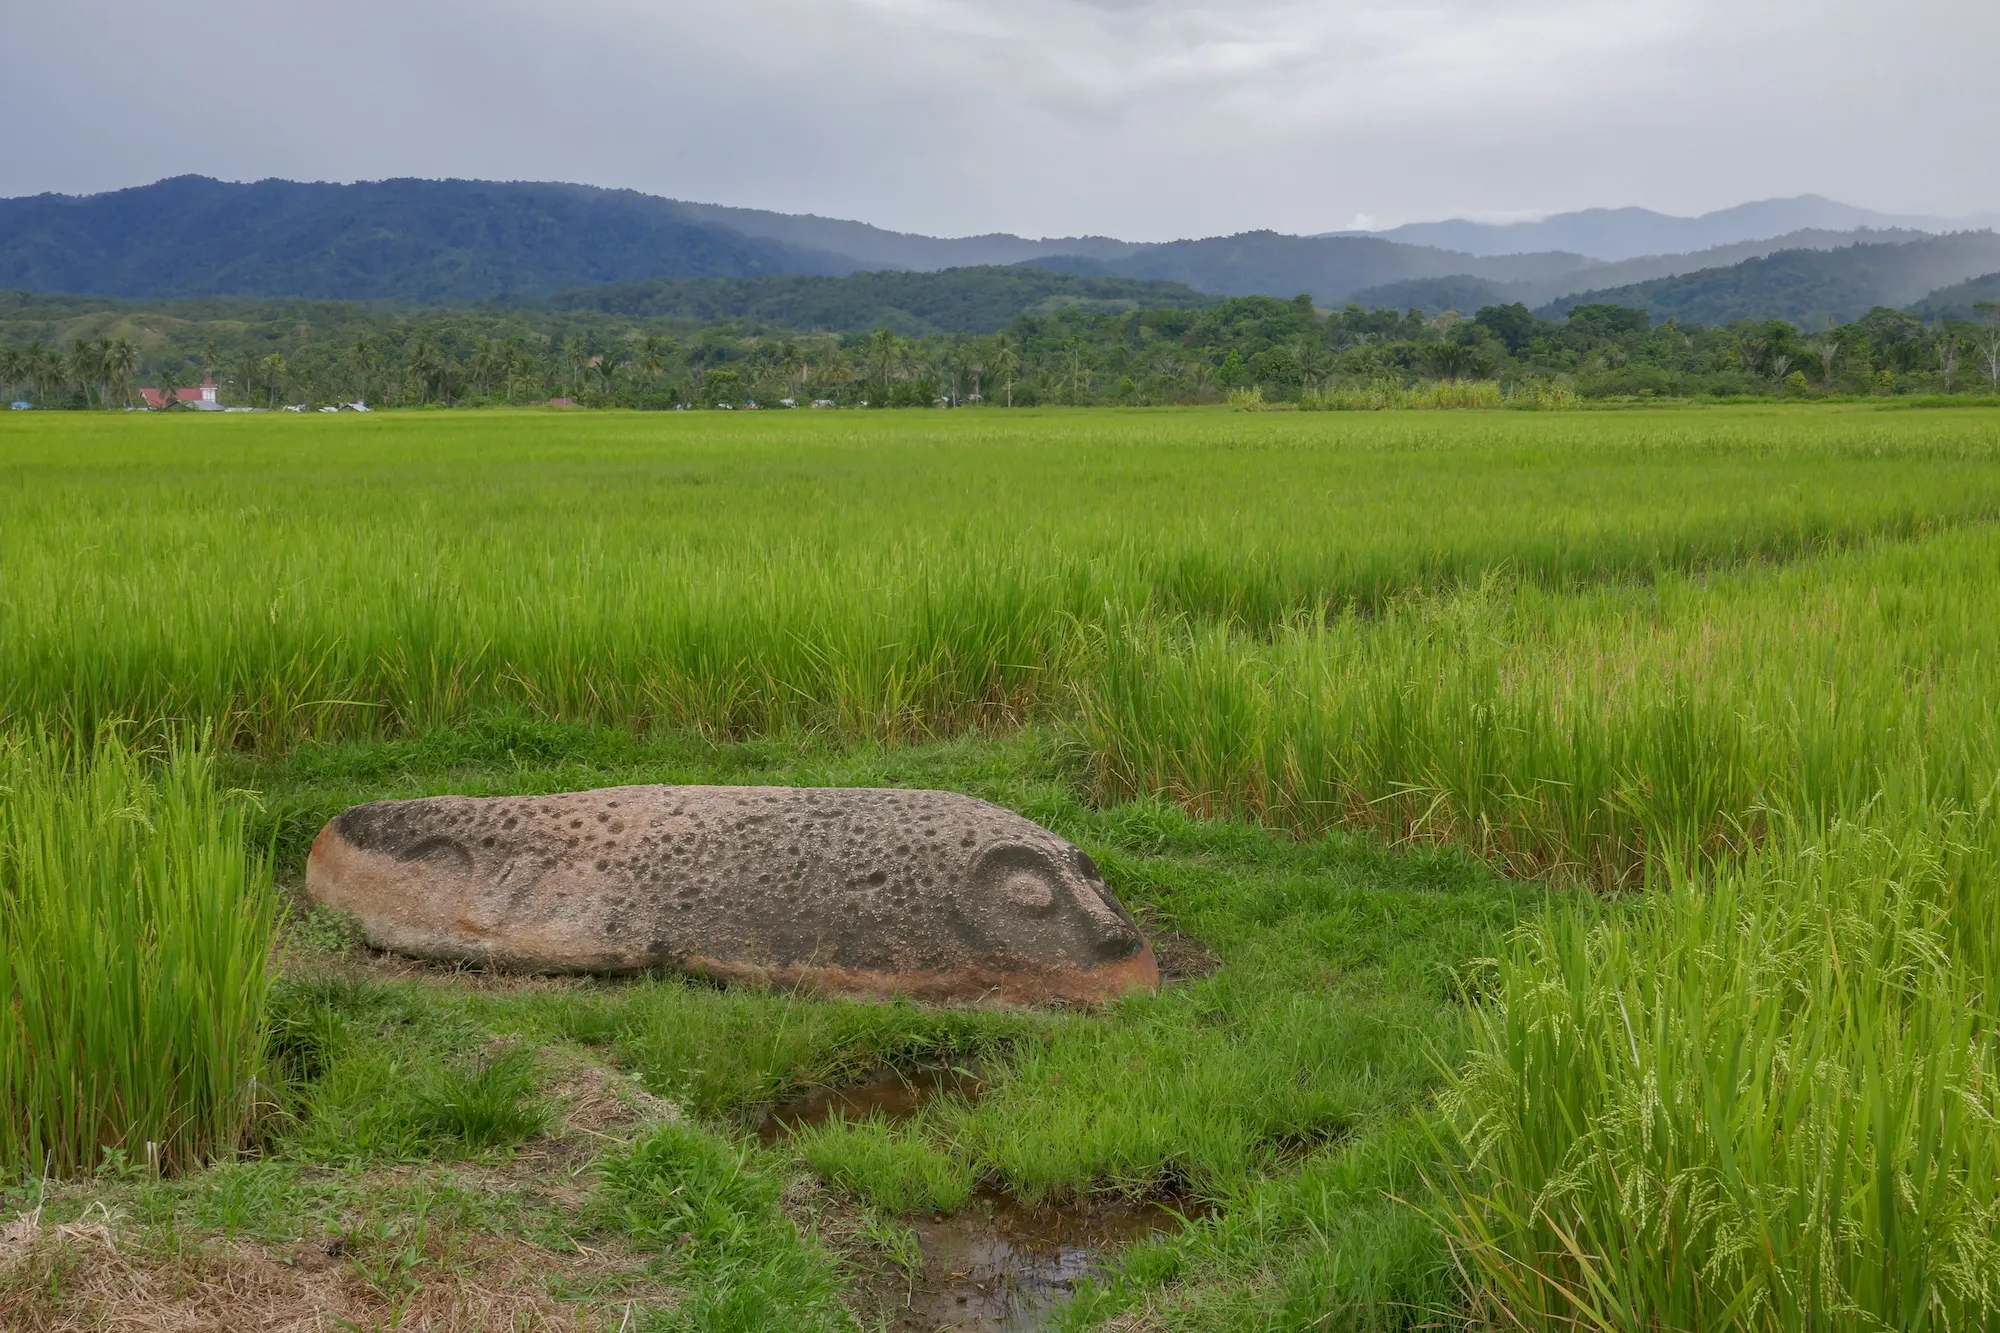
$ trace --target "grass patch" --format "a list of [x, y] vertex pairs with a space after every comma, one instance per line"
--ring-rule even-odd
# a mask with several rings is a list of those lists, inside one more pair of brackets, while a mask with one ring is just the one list
[[956, 1211], [971, 1197], [975, 1182], [965, 1161], [926, 1142], [921, 1126], [901, 1130], [878, 1118], [852, 1121], [836, 1116], [821, 1123], [799, 1127], [790, 1142], [817, 1175], [833, 1187], [855, 1194], [873, 1207], [891, 1214]]
[[[268, 811], [335, 809], [381, 784], [396, 792], [536, 790], [640, 781], [774, 782], [930, 786], [968, 791], [1024, 811], [1084, 845], [1123, 899], [1160, 929], [1183, 932], [1215, 956], [1213, 972], [1098, 1014], [999, 1014], [717, 988], [676, 978], [521, 983], [375, 978], [344, 956], [332, 964], [360, 982], [314, 982], [369, 1040], [573, 1042], [615, 1062], [695, 1115], [704, 1134], [739, 1141], [766, 1104], [805, 1088], [842, 1085], [882, 1068], [980, 1061], [987, 1087], [980, 1102], [932, 1102], [911, 1122], [832, 1121], [767, 1152], [741, 1147], [749, 1169], [775, 1180], [800, 1162], [834, 1192], [881, 1214], [949, 1208], [981, 1180], [1026, 1199], [1189, 1194], [1215, 1202], [1220, 1220], [1251, 1208], [1259, 1229], [1186, 1255], [1127, 1288], [1127, 1304], [1178, 1303], [1199, 1326], [1269, 1297], [1274, 1265], [1298, 1284], [1300, 1310], [1326, 1264], [1348, 1275], [1340, 1289], [1355, 1307], [1435, 1296], [1444, 1244], [1428, 1219], [1386, 1197], [1417, 1179], [1407, 1160], [1370, 1145], [1427, 1143], [1398, 1129], [1438, 1086], [1437, 1056], [1467, 1041], [1460, 995], [1467, 967], [1542, 896], [1449, 849], [1390, 850], [1363, 836], [1296, 840], [1253, 825], [1197, 819], [1163, 801], [1096, 809], [1077, 798], [1060, 745], [1032, 730], [1001, 741], [847, 747], [809, 738], [747, 744], [595, 735], [583, 753], [541, 763], [509, 763], [463, 745], [441, 764], [423, 741], [376, 741], [306, 750], [258, 771]], [[1310, 1183], [1346, 1171], [1340, 1192]], [[1368, 1174], [1392, 1159], [1402, 1174]]]
[[728, 1144], [692, 1125], [668, 1125], [627, 1150], [608, 1155], [600, 1164], [602, 1200], [618, 1227], [644, 1247], [659, 1252], [683, 1295], [673, 1310], [653, 1320], [648, 1327], [709, 1333], [750, 1333], [782, 1327], [805, 1330], [844, 1330], [857, 1326], [836, 1298], [842, 1287], [835, 1259], [779, 1210], [780, 1184], [753, 1162], [749, 1148]]

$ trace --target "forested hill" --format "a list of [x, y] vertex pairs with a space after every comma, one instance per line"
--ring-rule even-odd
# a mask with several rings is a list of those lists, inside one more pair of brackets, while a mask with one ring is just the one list
[[1982, 313], [1980, 306], [2000, 304], [2000, 269], [1973, 279], [1934, 291], [1912, 308], [1915, 313], [1926, 320], [1967, 319]]
[[632, 192], [546, 184], [400, 180], [341, 185], [270, 181], [235, 185], [190, 175], [108, 194], [0, 199], [0, 287], [145, 298], [223, 295], [275, 295], [330, 299], [457, 303], [659, 277], [743, 277], [771, 273], [840, 274], [854, 271], [854, 261], [684, 217], [672, 202]]
[[1031, 267], [981, 266], [930, 272], [869, 272], [840, 277], [776, 276], [721, 281], [660, 279], [559, 293], [538, 304], [552, 310], [593, 311], [639, 319], [708, 324], [723, 323], [793, 330], [860, 333], [886, 327], [903, 336], [988, 333], [1004, 328], [1017, 317], [1079, 307], [1110, 313], [1127, 310], [1207, 307], [1222, 299], [1177, 283], [1125, 278], [1068, 275]]
[[1563, 297], [1542, 308], [1545, 315], [1559, 317], [1577, 305], [1604, 304], [1645, 308], [1658, 320], [1675, 319], [1687, 324], [1724, 325], [1740, 319], [1781, 319], [1812, 330], [1853, 320], [1877, 306], [1905, 308], [1943, 287], [2000, 270], [2000, 234], [1980, 230], [1897, 244], [1865, 244], [1830, 250], [1794, 250], [1668, 278]]
[[[1304, 237], [1265, 231], [1154, 244], [1104, 238], [926, 237], [846, 221], [682, 201], [578, 185], [406, 179], [352, 184], [228, 183], [188, 175], [110, 194], [0, 199], [0, 288], [148, 300], [236, 296], [463, 307], [486, 302], [545, 303], [559, 292], [596, 310], [694, 322], [734, 321], [839, 331], [881, 326], [913, 333], [991, 330], [1042, 302], [1121, 302], [1147, 308], [1188, 304], [1193, 295], [1311, 297], [1319, 304], [1467, 310], [1516, 302], [1559, 312], [1576, 303], [1624, 303], [1699, 323], [1777, 317], [1817, 326], [1879, 305], [1906, 306], [1936, 289], [2000, 269], [2000, 246], [1989, 232], [1944, 236], [1816, 231], [1689, 254], [1653, 255], [1609, 264], [1566, 251], [1483, 256], [1363, 235]], [[837, 287], [805, 280], [869, 276]], [[1000, 265], [1022, 265], [1021, 276], [1004, 278]]]
[[1812, 195], [1747, 203], [1693, 217], [1670, 216], [1642, 208], [1596, 208], [1517, 223], [1481, 223], [1463, 219], [1408, 224], [1385, 231], [1357, 234], [1484, 255], [1566, 250], [1609, 261], [1724, 247], [1809, 230], [1843, 231], [1908, 228], [1934, 233], [1988, 224], [1986, 219], [1955, 225], [1941, 218], [1889, 215]]
[[1220, 295], [1312, 296], [1324, 303], [1342, 302], [1363, 286], [1464, 272], [1503, 282], [1533, 279], [1566, 291], [1589, 283], [1557, 281], [1592, 265], [1572, 253], [1484, 258], [1365, 237], [1309, 238], [1265, 232], [1142, 245], [1100, 237], [1034, 240], [1002, 234], [950, 239], [910, 235], [853, 222], [682, 202], [630, 192], [557, 184], [398, 180], [341, 185], [268, 181], [238, 185], [190, 175], [108, 194], [0, 199], [0, 288], [148, 299], [231, 295], [445, 304], [542, 297], [566, 289], [658, 279], [747, 278], [779, 274], [837, 276], [859, 271], [925, 271], [1023, 261], [1079, 276], [1169, 282]]
[[1591, 266], [1576, 254], [1556, 253], [1480, 257], [1366, 237], [1304, 237], [1261, 231], [1229, 236], [1144, 245], [1121, 257], [1105, 259], [1065, 256], [1026, 261], [1034, 266], [1083, 275], [1128, 277], [1177, 282], [1201, 290], [1230, 295], [1286, 296], [1304, 292], [1325, 306], [1342, 303], [1362, 289], [1406, 279], [1465, 275], [1496, 282], [1551, 281]]

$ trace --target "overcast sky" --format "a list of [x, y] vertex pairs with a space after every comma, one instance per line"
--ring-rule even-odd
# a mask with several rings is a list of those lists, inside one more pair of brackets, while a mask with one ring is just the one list
[[912, 0], [188, 0], [0, 0], [7, 54], [0, 84], [0, 195], [111, 189], [174, 174], [343, 180], [404, 175], [573, 180], [700, 200], [855, 218], [935, 235], [990, 231], [1164, 239], [1264, 227], [1303, 232], [1454, 216], [1501, 218], [1624, 203], [1689, 214], [1757, 198], [1816, 192], [1882, 210], [1956, 215], [2000, 209], [2000, 10], [1997, 0]]

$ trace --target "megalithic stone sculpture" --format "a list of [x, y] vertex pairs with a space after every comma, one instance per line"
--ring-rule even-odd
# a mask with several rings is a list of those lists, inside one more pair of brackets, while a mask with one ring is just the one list
[[315, 903], [352, 912], [374, 947], [419, 957], [534, 971], [618, 973], [662, 967], [724, 980], [860, 995], [1021, 1005], [1055, 1002], [1089, 1005], [1160, 985], [1150, 947], [1084, 852], [1014, 812], [956, 793], [906, 790], [635, 786], [539, 797], [475, 798], [448, 796], [357, 805], [332, 820], [317, 837], [308, 864], [307, 893]]

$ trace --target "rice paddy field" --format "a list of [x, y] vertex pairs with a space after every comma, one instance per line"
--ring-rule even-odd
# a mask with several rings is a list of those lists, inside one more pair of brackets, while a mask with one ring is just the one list
[[[18, 1329], [1839, 1329], [2000, 1329], [2000, 411], [1757, 406], [1575, 412], [419, 413], [311, 418], [26, 414], [0, 421], [0, 1321]], [[345, 805], [390, 795], [540, 793], [627, 781], [947, 786], [1008, 804], [1086, 847], [1169, 960], [1170, 985], [1101, 1013], [952, 1010], [717, 989], [671, 977], [593, 982], [459, 974], [374, 956], [294, 898], [312, 834]], [[1093, 1224], [1165, 1215], [1049, 1300], [989, 1323], [934, 1247], [953, 1221], [1026, 1207]], [[771, 1136], [768, 1108], [888, 1071], [956, 1074], [912, 1115], [838, 1114]]]

